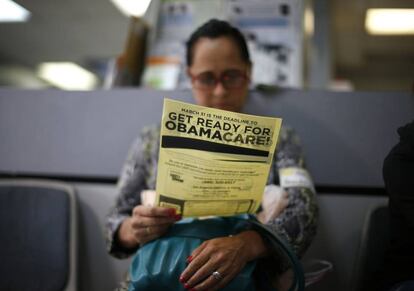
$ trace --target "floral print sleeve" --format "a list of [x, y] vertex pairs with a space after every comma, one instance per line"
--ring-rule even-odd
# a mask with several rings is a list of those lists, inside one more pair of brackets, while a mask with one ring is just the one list
[[[106, 231], [107, 249], [113, 255], [120, 258], [127, 257], [135, 251], [122, 248], [115, 239], [119, 226], [126, 217], [130, 216], [134, 207], [140, 203], [140, 191], [147, 189], [155, 189], [159, 142], [159, 127], [155, 126], [144, 130], [131, 148], [127, 159], [120, 176], [118, 184], [118, 197], [114, 206], [107, 217]], [[268, 226], [276, 233], [284, 237], [286, 241], [290, 243], [297, 254], [302, 255], [309, 245], [316, 232], [317, 214], [317, 208], [314, 190], [300, 187], [286, 189], [288, 200], [287, 207], [275, 218], [267, 222]], [[270, 170], [268, 184], [279, 185], [279, 178], [278, 171], [283, 168], [290, 167], [305, 167], [301, 145], [298, 137], [292, 129], [286, 127], [282, 127], [273, 163]]]
[[128, 156], [121, 172], [118, 182], [117, 188], [118, 196], [114, 206], [110, 211], [107, 217], [106, 226], [106, 239], [108, 252], [114, 256], [119, 258], [123, 258], [127, 257], [136, 251], [135, 249], [125, 249], [117, 242], [116, 237], [118, 229], [123, 220], [132, 214], [133, 208], [141, 203], [140, 194], [142, 190], [151, 189], [155, 189], [156, 170], [158, 157], [159, 131], [159, 127], [153, 126], [154, 127], [145, 128], [140, 136], [134, 142], [129, 151]]

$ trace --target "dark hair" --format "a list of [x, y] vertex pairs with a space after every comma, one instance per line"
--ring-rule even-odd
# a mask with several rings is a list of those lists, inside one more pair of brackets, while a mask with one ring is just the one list
[[216, 19], [211, 19], [196, 29], [191, 35], [189, 39], [186, 44], [186, 58], [187, 66], [191, 66], [193, 59], [193, 49], [195, 45], [199, 39], [204, 37], [211, 38], [228, 37], [232, 39], [235, 43], [239, 49], [242, 60], [249, 64], [251, 64], [249, 53], [246, 41], [242, 33], [236, 28], [230, 25], [228, 22]]

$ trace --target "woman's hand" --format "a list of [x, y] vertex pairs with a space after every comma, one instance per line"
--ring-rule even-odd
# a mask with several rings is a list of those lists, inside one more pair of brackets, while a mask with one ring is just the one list
[[181, 215], [177, 215], [174, 208], [157, 207], [138, 205], [133, 209], [132, 216], [124, 220], [121, 225], [118, 234], [118, 240], [125, 248], [133, 248], [157, 238], [164, 234], [173, 223], [181, 219]]
[[[243, 268], [247, 262], [266, 255], [268, 251], [260, 235], [256, 231], [250, 230], [231, 237], [222, 237], [206, 241], [197, 248], [193, 252], [188, 259], [189, 264], [180, 277], [180, 280], [186, 289], [195, 290], [219, 290], [229, 283]], [[218, 272], [220, 275], [214, 277], [212, 272]]]

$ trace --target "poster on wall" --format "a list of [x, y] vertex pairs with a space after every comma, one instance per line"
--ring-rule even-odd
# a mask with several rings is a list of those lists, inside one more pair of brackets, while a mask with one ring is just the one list
[[150, 54], [147, 58], [146, 65], [142, 81], [144, 86], [156, 89], [165, 90], [173, 90], [180, 86], [183, 78], [184, 68], [185, 42], [193, 30], [195, 21], [193, 1], [177, 0], [178, 1], [167, 0], [162, 2], [158, 17], [157, 38], [156, 42], [152, 45]]
[[185, 41], [191, 33], [194, 28], [195, 19], [194, 12], [194, 6], [192, 1], [173, 1], [164, 1], [161, 6], [159, 17], [159, 37], [164, 40], [167, 39], [177, 41]]
[[[196, 27], [211, 18], [215, 18], [227, 20], [232, 24], [242, 30], [247, 39], [250, 52], [253, 63], [252, 80], [253, 85], [261, 84], [284, 87], [301, 87], [303, 82], [303, 30], [302, 26], [303, 12], [303, 0], [199, 0], [195, 1], [187, 0], [163, 0], [159, 10], [156, 41], [152, 44], [150, 57], [173, 57], [179, 59], [178, 77], [176, 68], [171, 70], [171, 64], [161, 67], [158, 64], [154, 71], [156, 76], [168, 76], [173, 72], [175, 81], [167, 88], [190, 88], [190, 82], [185, 73], [185, 42]], [[164, 67], [168, 67], [169, 72], [164, 75], [162, 71]], [[151, 83], [152, 85], [160, 83], [156, 81]]]
[[226, 11], [228, 20], [234, 25], [241, 29], [248, 40], [249, 48], [254, 65], [253, 68], [252, 79], [254, 84], [262, 84], [294, 87], [300, 86], [302, 71], [301, 63], [302, 23], [301, 19], [302, 11], [299, 0], [294, 1], [268, 0], [235, 0], [227, 3]]
[[288, 33], [293, 31], [292, 10], [291, 5], [287, 2], [276, 1], [244, 0], [230, 1], [227, 8], [229, 21], [244, 31], [249, 39], [253, 39], [260, 43], [278, 45], [282, 44], [289, 45], [292, 43], [292, 33]]

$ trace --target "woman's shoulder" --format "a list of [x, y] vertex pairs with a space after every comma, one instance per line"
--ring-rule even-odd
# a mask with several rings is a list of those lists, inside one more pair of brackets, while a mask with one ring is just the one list
[[160, 124], [150, 124], [152, 125], [147, 125], [143, 127], [140, 133], [140, 137], [142, 138], [153, 139], [158, 139], [160, 134]]
[[288, 142], [300, 144], [300, 140], [299, 136], [294, 128], [287, 124], [283, 124], [281, 127], [278, 138], [279, 142]]
[[139, 133], [135, 138], [132, 143], [130, 147], [130, 152], [133, 152], [142, 151], [142, 149], [148, 149], [152, 147], [158, 147], [160, 135], [160, 125], [158, 124], [151, 124], [153, 125], [148, 125], [143, 127]]
[[283, 123], [280, 129], [280, 134], [290, 134], [295, 132], [295, 131], [289, 124]]

